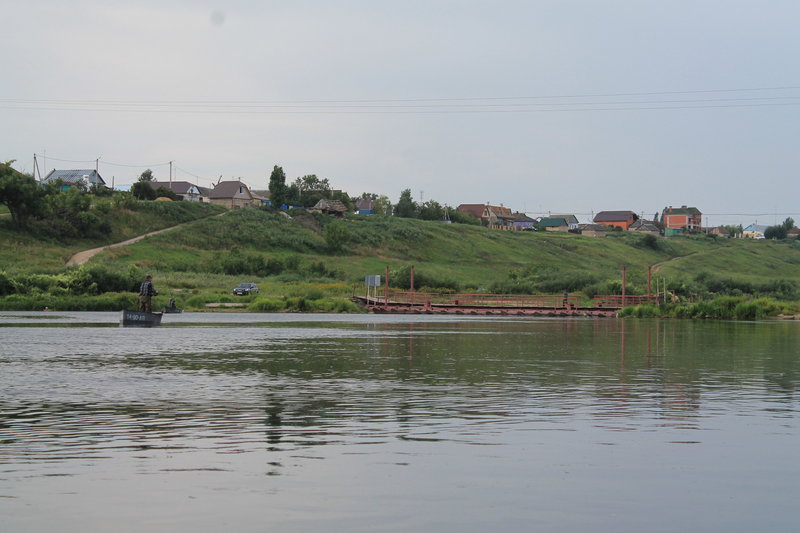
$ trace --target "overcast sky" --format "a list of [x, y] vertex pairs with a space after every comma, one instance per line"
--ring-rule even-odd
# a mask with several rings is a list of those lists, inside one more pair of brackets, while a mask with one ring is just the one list
[[800, 3], [796, 0], [578, 0], [230, 1], [0, 1], [4, 21], [0, 39], [0, 160], [16, 159], [15, 167], [31, 173], [35, 152], [41, 169], [93, 168], [98, 157], [101, 176], [117, 185], [131, 183], [148, 167], [159, 180], [169, 180], [169, 160], [174, 162], [173, 178], [208, 186], [218, 179], [240, 179], [252, 187], [265, 190], [273, 165], [282, 165], [289, 180], [313, 173], [354, 196], [366, 191], [385, 195], [396, 202], [402, 189], [410, 188], [415, 198], [450, 204], [492, 202], [530, 213], [575, 212], [583, 222], [599, 210], [632, 210], [650, 217], [665, 206], [695, 205], [711, 223], [775, 223], [790, 215], [800, 221]]

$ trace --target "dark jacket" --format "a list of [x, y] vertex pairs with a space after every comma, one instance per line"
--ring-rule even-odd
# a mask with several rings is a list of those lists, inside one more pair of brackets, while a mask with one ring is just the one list
[[153, 285], [151, 281], [147, 280], [141, 284], [139, 294], [141, 296], [154, 296], [158, 294]]

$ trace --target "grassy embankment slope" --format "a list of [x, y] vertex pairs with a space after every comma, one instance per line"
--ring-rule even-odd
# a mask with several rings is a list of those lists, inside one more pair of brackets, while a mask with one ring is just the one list
[[[327, 217], [300, 214], [293, 219], [259, 209], [244, 209], [198, 220], [170, 232], [153, 236], [131, 245], [102, 252], [89, 263], [106, 271], [153, 274], [161, 294], [155, 305], [162, 305], [173, 295], [184, 308], [202, 308], [209, 302], [236, 302], [257, 310], [351, 310], [344, 300], [355, 291], [361, 293], [365, 274], [383, 274], [388, 263], [397, 286], [407, 282], [409, 265], [415, 265], [417, 287], [467, 292], [490, 290], [497, 292], [558, 293], [566, 289], [587, 296], [620, 292], [620, 266], [627, 265], [629, 293], [645, 292], [647, 265], [659, 264], [656, 276], [664, 278], [669, 289], [681, 299], [705, 298], [722, 294], [762, 294], [795, 301], [800, 280], [800, 243], [698, 238], [645, 239], [642, 235], [622, 234], [601, 238], [555, 233], [505, 232], [474, 226], [372, 216], [336, 221]], [[43, 241], [29, 241], [5, 228], [0, 235], [16, 244], [0, 246], [0, 258], [7, 273], [64, 273], [64, 262], [75, 251], [100, 245], [95, 242], [54, 243]], [[111, 240], [123, 240], [147, 229], [157, 229], [161, 223], [151, 219], [143, 223], [141, 215], [131, 211], [116, 223]], [[255, 281], [261, 286], [261, 294], [235, 299], [229, 292], [239, 281]], [[8, 262], [13, 255], [16, 261], [9, 269]]]

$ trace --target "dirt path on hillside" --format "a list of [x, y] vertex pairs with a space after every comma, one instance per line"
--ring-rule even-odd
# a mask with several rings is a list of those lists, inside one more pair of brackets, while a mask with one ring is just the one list
[[129, 245], [139, 241], [149, 236], [154, 235], [172, 230], [184, 225], [183, 223], [179, 225], [151, 232], [121, 242], [108, 245], [75, 253], [67, 262], [65, 266], [70, 266], [81, 265], [85, 263], [95, 255], [107, 249], [112, 248]]
[[[146, 233], [119, 243], [115, 243], [96, 248], [75, 253], [66, 263], [66, 266], [72, 266], [81, 265], [89, 261], [94, 256], [107, 249], [129, 245], [139, 241], [147, 237], [176, 229], [196, 221], [194, 220], [166, 228]], [[222, 213], [214, 216], [221, 216], [226, 213]]]
[[652, 274], [657, 273], [661, 268], [661, 267], [667, 263], [687, 258], [698, 253], [699, 252], [692, 252], [686, 255], [674, 257], [667, 260], [652, 265]]

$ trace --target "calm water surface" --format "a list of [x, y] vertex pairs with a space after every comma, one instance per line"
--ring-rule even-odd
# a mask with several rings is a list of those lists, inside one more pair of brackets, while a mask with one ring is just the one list
[[561, 532], [800, 531], [800, 399], [800, 322], [741, 323], [725, 322], [454, 318], [450, 317], [233, 314], [187, 314], [164, 317], [164, 327], [152, 329], [117, 328], [117, 313], [0, 313], [0, 532], [218, 531], [557, 531]]

